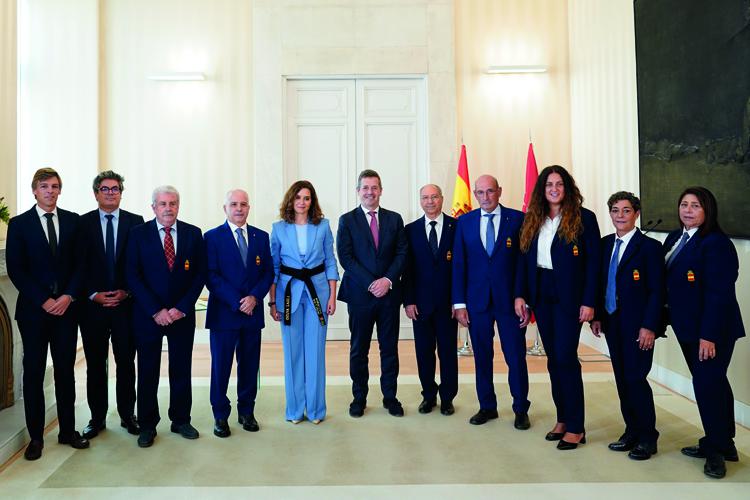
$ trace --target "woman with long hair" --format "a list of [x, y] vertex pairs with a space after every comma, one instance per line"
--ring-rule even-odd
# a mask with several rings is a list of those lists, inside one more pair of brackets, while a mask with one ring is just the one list
[[519, 318], [528, 321], [528, 307], [534, 312], [547, 357], [553, 398], [557, 411], [557, 422], [545, 439], [558, 442], [557, 449], [569, 450], [585, 443], [583, 382], [577, 352], [582, 323], [593, 320], [597, 295], [600, 248], [600, 232], [594, 213], [582, 207], [583, 198], [571, 175], [562, 166], [552, 165], [542, 170], [535, 185], [520, 236], [520, 248], [523, 253], [517, 278], [515, 309]]
[[314, 187], [309, 181], [301, 180], [292, 184], [286, 193], [280, 206], [280, 221], [273, 224], [271, 236], [271, 250], [276, 278], [270, 290], [270, 312], [273, 319], [281, 322], [284, 362], [286, 405], [286, 419], [296, 424], [302, 421], [305, 416], [315, 424], [319, 424], [326, 416], [325, 389], [325, 346], [328, 316], [334, 314], [336, 307], [336, 289], [339, 276], [333, 249], [333, 238], [329, 223], [323, 216]]
[[727, 374], [736, 339], [746, 336], [735, 289], [739, 266], [736, 249], [719, 225], [717, 201], [711, 191], [703, 187], [689, 187], [682, 192], [678, 199], [678, 215], [680, 228], [667, 236], [663, 246], [666, 268], [666, 282], [668, 319], [674, 331], [693, 379], [694, 392], [705, 435], [695, 446], [682, 448], [682, 454], [696, 458], [705, 458], [704, 474], [713, 478], [723, 478], [726, 473], [725, 460], [738, 461], [738, 455], [733, 439], [735, 435], [734, 398]]

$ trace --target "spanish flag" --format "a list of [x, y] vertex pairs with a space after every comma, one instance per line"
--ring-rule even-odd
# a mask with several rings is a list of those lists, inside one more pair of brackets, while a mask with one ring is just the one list
[[471, 194], [466, 149], [465, 145], [461, 145], [461, 152], [458, 166], [451, 210], [451, 215], [456, 218], [472, 210], [471, 199]]

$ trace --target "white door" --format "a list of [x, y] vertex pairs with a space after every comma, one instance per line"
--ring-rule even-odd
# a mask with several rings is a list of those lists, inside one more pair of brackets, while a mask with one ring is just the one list
[[[365, 168], [375, 169], [380, 174], [383, 185], [382, 205], [386, 208], [399, 212], [407, 223], [419, 216], [418, 187], [427, 182], [427, 169], [425, 81], [421, 78], [367, 79], [288, 79], [286, 90], [286, 126], [284, 160], [286, 186], [299, 179], [307, 179], [314, 184], [324, 213], [330, 221], [335, 236], [339, 216], [358, 205], [355, 188], [358, 173]], [[337, 313], [330, 319], [328, 337], [335, 340], [349, 338], [348, 319], [345, 304], [340, 303]], [[413, 338], [411, 323], [402, 313], [400, 338]]]

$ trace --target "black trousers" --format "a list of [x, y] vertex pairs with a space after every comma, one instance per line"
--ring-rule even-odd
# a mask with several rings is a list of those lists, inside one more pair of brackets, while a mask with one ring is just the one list
[[108, 364], [110, 339], [116, 365], [116, 394], [117, 410], [120, 417], [124, 419], [133, 415], [136, 399], [135, 344], [131, 322], [132, 308], [130, 304], [126, 303], [114, 308], [106, 308], [94, 303], [86, 303], [83, 308], [80, 324], [81, 333], [87, 366], [87, 395], [92, 421], [98, 423], [105, 422], [108, 410]]
[[387, 404], [396, 400], [397, 386], [397, 379], [399, 370], [398, 349], [399, 321], [399, 304], [392, 304], [385, 301], [375, 300], [370, 304], [363, 306], [348, 304], [349, 326], [351, 334], [350, 357], [350, 376], [352, 380], [352, 391], [354, 400], [362, 403], [366, 402], [368, 391], [369, 370], [368, 365], [369, 360], [368, 356], [374, 327], [377, 326], [377, 337], [379, 346], [381, 365], [381, 372], [380, 383], [383, 396], [383, 402]]
[[74, 367], [76, 353], [77, 331], [76, 317], [73, 303], [62, 317], [49, 315], [41, 310], [39, 318], [31, 320], [17, 320], [23, 344], [23, 396], [27, 429], [32, 440], [43, 440], [46, 407], [43, 388], [45, 372], [47, 367], [48, 347], [52, 357], [54, 376], [54, 384], [59, 426], [59, 435], [68, 438], [75, 430], [75, 417], [74, 413], [75, 393]]
[[[442, 402], [451, 402], [456, 396], [458, 389], [457, 332], [457, 321], [451, 317], [451, 311], [450, 306], [427, 314], [419, 314], [413, 323], [416, 357], [419, 377], [422, 388], [422, 394], [425, 399], [435, 399], [438, 393]], [[436, 361], [436, 348], [440, 363], [440, 385], [435, 383]]]

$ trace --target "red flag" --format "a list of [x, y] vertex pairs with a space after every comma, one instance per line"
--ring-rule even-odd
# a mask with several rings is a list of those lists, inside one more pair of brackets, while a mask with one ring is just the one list
[[451, 209], [451, 215], [456, 218], [472, 210], [471, 201], [471, 194], [467, 158], [465, 145], [462, 145], [454, 191]]
[[527, 211], [531, 198], [532, 193], [538, 177], [538, 170], [532, 143], [530, 142], [527, 155], [525, 178], [525, 190], [522, 210], [524, 213]]

